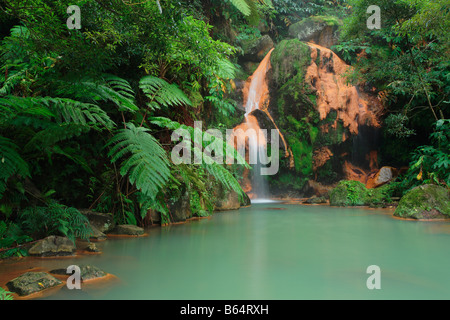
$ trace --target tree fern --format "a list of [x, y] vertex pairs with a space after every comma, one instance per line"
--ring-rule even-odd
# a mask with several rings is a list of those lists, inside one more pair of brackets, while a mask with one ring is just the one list
[[154, 137], [148, 133], [149, 129], [134, 126], [132, 123], [128, 123], [126, 129], [119, 130], [117, 134], [108, 141], [107, 146], [112, 146], [108, 154], [111, 158], [112, 163], [127, 156], [121, 164], [120, 170], [120, 174], [124, 176], [128, 175], [129, 181], [137, 187], [143, 193], [153, 198], [158, 192], [164, 186], [168, 180], [170, 175], [169, 162], [165, 151]]
[[[220, 183], [230, 190], [233, 190], [242, 196], [243, 191], [239, 183], [229, 170], [222, 165], [217, 163], [200, 149], [199, 147], [195, 145], [192, 140], [188, 147], [193, 151], [195, 155], [202, 157], [202, 165], [206, 170], [209, 173]], [[191, 137], [194, 137], [195, 131], [200, 129], [184, 125], [163, 117], [155, 117], [151, 119], [151, 123], [173, 130], [180, 129], [184, 129], [189, 132]], [[238, 163], [242, 163], [246, 168], [250, 168], [250, 167], [245, 160], [236, 150], [233, 146], [222, 140], [223, 151], [222, 155], [232, 156], [233, 163], [236, 159]], [[220, 139], [220, 137], [216, 137], [202, 131], [196, 133], [203, 136], [202, 142], [202, 148], [206, 147], [206, 143], [205, 140], [212, 141], [212, 139]]]
[[0, 136], [0, 198], [2, 198], [3, 194], [6, 189], [7, 180], [12, 176], [18, 174], [24, 177], [30, 177], [29, 167], [26, 161], [21, 157], [17, 151], [19, 148], [11, 140], [4, 137]]
[[99, 101], [109, 101], [113, 103], [117, 106], [119, 111], [131, 112], [133, 113], [138, 110], [134, 100], [134, 91], [126, 80], [113, 75], [106, 74], [102, 76], [101, 80], [96, 80], [89, 78], [78, 79], [74, 80], [56, 81], [55, 85], [57, 86], [56, 93], [58, 96], [73, 97], [81, 101], [89, 101], [92, 103], [96, 103]]
[[150, 101], [146, 105], [152, 110], [158, 109], [162, 107], [167, 107], [171, 106], [184, 105], [192, 106], [192, 102], [188, 98], [181, 89], [179, 89], [177, 85], [168, 83], [164, 80], [156, 77], [150, 76], [145, 76], [140, 80], [139, 85], [140, 89], [144, 92]]

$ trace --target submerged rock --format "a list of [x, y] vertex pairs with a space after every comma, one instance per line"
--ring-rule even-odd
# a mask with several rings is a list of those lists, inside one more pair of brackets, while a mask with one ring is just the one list
[[426, 185], [418, 186], [407, 192], [401, 199], [394, 213], [394, 216], [405, 218], [420, 219], [450, 219], [450, 190], [444, 187], [428, 184]]
[[16, 278], [8, 282], [7, 286], [10, 291], [19, 294], [20, 296], [24, 296], [41, 291], [45, 289], [53, 287], [63, 283], [59, 280], [46, 272], [27, 272]]
[[50, 236], [40, 240], [31, 247], [28, 252], [30, 256], [43, 256], [41, 257], [50, 256], [61, 256], [72, 255], [76, 249], [74, 244], [71, 240], [66, 237], [54, 236]]

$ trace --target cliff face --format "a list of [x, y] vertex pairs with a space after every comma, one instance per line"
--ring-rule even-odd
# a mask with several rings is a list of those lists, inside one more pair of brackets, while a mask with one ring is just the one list
[[[369, 175], [377, 169], [377, 148], [371, 141], [380, 125], [380, 117], [383, 111], [383, 107], [380, 101], [368, 91], [346, 83], [345, 74], [350, 67], [330, 49], [315, 43], [301, 41], [297, 39], [283, 40], [277, 45], [271, 55], [271, 69], [268, 74], [270, 97], [270, 103], [268, 110], [286, 140], [291, 152], [291, 159], [282, 159], [280, 173], [271, 182], [272, 189], [281, 191], [289, 188], [297, 191], [301, 194], [307, 193], [307, 181], [314, 180], [326, 184], [331, 184], [341, 179], [354, 179], [366, 183]], [[364, 148], [354, 149], [357, 144], [365, 144]], [[313, 38], [322, 39], [320, 33], [316, 34]], [[328, 33], [330, 28], [324, 28]]]

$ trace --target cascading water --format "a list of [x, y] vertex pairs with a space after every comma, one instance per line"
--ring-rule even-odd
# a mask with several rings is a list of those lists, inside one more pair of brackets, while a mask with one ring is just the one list
[[248, 135], [247, 145], [248, 153], [248, 159], [253, 160], [249, 162], [252, 166], [250, 181], [251, 187], [251, 191], [250, 195], [252, 199], [266, 199], [269, 197], [268, 184], [265, 177], [261, 173], [262, 163], [267, 163], [265, 158], [267, 155], [267, 139], [261, 134], [261, 129], [257, 120], [251, 113], [255, 110], [262, 110], [267, 113], [267, 109], [269, 101], [269, 91], [265, 76], [270, 68], [270, 58], [271, 50], [262, 61], [254, 73], [247, 81], [244, 90], [245, 120], [242, 124], [235, 128], [246, 130], [253, 129], [257, 135]]

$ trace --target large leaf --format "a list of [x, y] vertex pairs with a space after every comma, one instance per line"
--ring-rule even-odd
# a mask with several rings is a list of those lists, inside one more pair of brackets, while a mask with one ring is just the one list
[[165, 151], [154, 137], [149, 133], [147, 128], [139, 127], [134, 126], [132, 123], [128, 123], [126, 129], [122, 129], [109, 141], [107, 145], [112, 147], [108, 154], [111, 158], [112, 163], [120, 159], [124, 159], [120, 167], [120, 172], [122, 176], [128, 175], [129, 181], [137, 187], [143, 193], [151, 197], [155, 197], [159, 190], [164, 187], [170, 176], [169, 160]]

